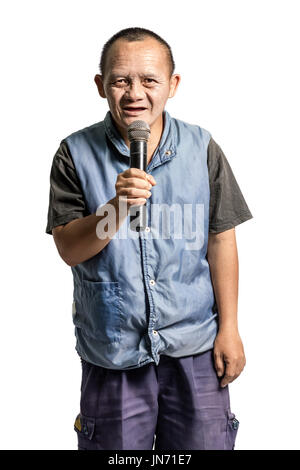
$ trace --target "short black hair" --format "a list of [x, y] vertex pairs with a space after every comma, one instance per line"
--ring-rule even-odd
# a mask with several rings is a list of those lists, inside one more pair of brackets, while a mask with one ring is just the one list
[[169, 60], [170, 72], [170, 77], [174, 72], [175, 68], [175, 64], [171, 48], [168, 43], [157, 34], [150, 30], [144, 28], [136, 27], [132, 27], [121, 30], [112, 36], [104, 45], [102, 51], [99, 66], [101, 76], [104, 75], [107, 56], [109, 50], [113, 43], [119, 39], [123, 39], [129, 42], [140, 41], [144, 40], [145, 38], [150, 37], [158, 41], [165, 49]]

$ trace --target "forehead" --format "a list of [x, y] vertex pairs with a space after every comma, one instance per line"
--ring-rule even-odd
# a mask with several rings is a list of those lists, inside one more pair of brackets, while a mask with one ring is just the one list
[[169, 68], [168, 56], [164, 46], [154, 39], [152, 38], [146, 38], [141, 41], [134, 41], [130, 42], [119, 38], [109, 49], [106, 62], [107, 73], [119, 71], [155, 71], [168, 72]]

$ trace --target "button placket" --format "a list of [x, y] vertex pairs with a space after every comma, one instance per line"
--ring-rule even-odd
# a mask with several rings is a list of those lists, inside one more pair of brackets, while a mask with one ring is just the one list
[[157, 319], [155, 313], [154, 300], [152, 295], [154, 290], [151, 288], [155, 283], [155, 279], [149, 279], [151, 275], [148, 270], [149, 266], [148, 267], [147, 250], [147, 237], [143, 236], [141, 231], [140, 233], [141, 247], [142, 253], [142, 257], [144, 268], [145, 275], [146, 279], [145, 280], [146, 288], [149, 299], [150, 306], [148, 328], [148, 334], [150, 338], [150, 346], [153, 357], [156, 363], [158, 362], [157, 349], [157, 341], [159, 337], [157, 331], [153, 329], [155, 323]]

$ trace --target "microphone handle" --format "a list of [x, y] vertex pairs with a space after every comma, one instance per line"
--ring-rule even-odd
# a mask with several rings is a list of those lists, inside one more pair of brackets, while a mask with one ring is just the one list
[[[147, 142], [143, 140], [135, 140], [130, 143], [130, 168], [138, 168], [146, 172], [147, 164]], [[135, 206], [131, 207], [129, 211], [130, 217], [130, 226], [131, 230], [140, 231], [145, 230], [147, 223], [146, 217], [147, 217], [146, 203], [139, 206]]]

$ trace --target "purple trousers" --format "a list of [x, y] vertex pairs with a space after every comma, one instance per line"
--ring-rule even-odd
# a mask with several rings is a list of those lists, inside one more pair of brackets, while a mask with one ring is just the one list
[[214, 367], [213, 349], [201, 354], [179, 358], [172, 358], [161, 354], [159, 365], [151, 363], [139, 368], [127, 370], [112, 370], [93, 365], [82, 360], [82, 374], [80, 412], [76, 419], [74, 428], [77, 433], [79, 450], [198, 450], [233, 450], [239, 423], [230, 409], [229, 391], [228, 386], [222, 388]]

